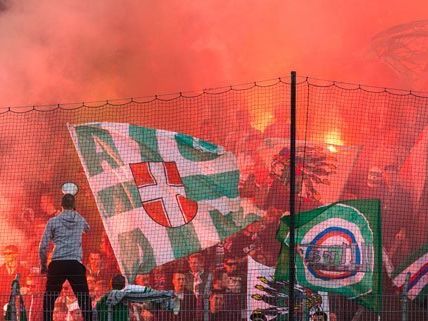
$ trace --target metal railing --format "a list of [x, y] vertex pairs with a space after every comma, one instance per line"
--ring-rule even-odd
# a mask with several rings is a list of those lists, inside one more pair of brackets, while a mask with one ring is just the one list
[[[252, 298], [245, 294], [233, 293], [214, 292], [208, 297], [209, 305], [202, 303], [207, 299], [202, 296], [198, 297], [188, 292], [176, 295], [168, 291], [153, 293], [143, 293], [131, 292], [121, 295], [121, 300], [109, 300], [114, 290], [97, 299], [92, 300], [92, 311], [81, 311], [78, 305], [76, 296], [72, 294], [68, 296], [63, 294], [58, 298], [52, 311], [53, 321], [83, 321], [85, 317], [94, 321], [167, 321], [171, 320], [222, 321], [268, 321], [276, 317], [280, 320], [288, 321], [288, 297], [283, 297], [271, 302], [262, 309], [249, 310]], [[324, 302], [315, 309], [307, 303], [307, 297], [297, 297], [294, 312], [295, 320], [302, 321], [312, 320], [312, 316], [315, 311], [324, 311], [328, 316], [328, 320], [345, 321], [419, 321], [428, 320], [428, 295], [421, 295], [413, 300], [408, 299], [407, 286], [403, 286], [401, 293], [382, 296], [382, 307], [379, 313], [375, 313], [342, 296], [334, 295], [328, 295], [328, 303]], [[12, 321], [42, 321], [44, 316], [43, 299], [47, 294], [39, 292], [21, 295], [18, 277], [12, 283], [10, 296], [3, 295], [0, 299], [6, 303], [4, 310], [4, 319]]]

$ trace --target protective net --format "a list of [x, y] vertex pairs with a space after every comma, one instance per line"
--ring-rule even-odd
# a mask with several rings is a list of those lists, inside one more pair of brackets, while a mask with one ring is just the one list
[[[0, 245], [2, 249], [0, 272], [1, 305], [8, 319], [57, 320], [108, 319], [108, 308], [114, 301], [113, 320], [286, 320], [289, 308], [287, 294], [290, 133], [290, 83], [278, 79], [194, 93], [91, 103], [1, 109], [0, 153]], [[297, 83], [297, 134], [296, 177], [297, 184], [296, 279], [296, 320], [323, 320], [325, 310], [330, 320], [386, 320], [428, 320], [426, 293], [428, 289], [428, 187], [426, 183], [428, 150], [428, 95], [302, 78]], [[76, 197], [63, 197], [62, 186], [66, 182], [77, 185]], [[120, 290], [125, 286], [119, 274], [125, 275], [128, 283], [144, 287], [128, 287], [107, 299], [111, 289]], [[76, 193], [73, 184], [64, 186], [64, 193]], [[13, 281], [18, 273], [20, 289]]]

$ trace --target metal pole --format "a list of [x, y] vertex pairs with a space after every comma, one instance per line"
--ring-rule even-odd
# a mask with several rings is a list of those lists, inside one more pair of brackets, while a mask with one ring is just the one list
[[295, 201], [296, 185], [295, 187], [296, 180], [295, 176], [296, 158], [296, 72], [292, 70], [291, 75], [290, 109], [290, 201], [290, 236], [289, 259], [289, 321], [294, 321], [295, 319], [294, 315], [295, 299], [294, 291], [295, 283]]
[[409, 271], [406, 276], [405, 282], [403, 286], [402, 291], [400, 295], [402, 312], [402, 321], [407, 321], [408, 319], [408, 287], [410, 276], [411, 273]]

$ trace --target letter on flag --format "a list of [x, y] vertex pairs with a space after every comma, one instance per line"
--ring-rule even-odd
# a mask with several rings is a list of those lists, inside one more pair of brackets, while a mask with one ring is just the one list
[[214, 245], [254, 221], [257, 217], [251, 214], [245, 215], [241, 207], [238, 190], [239, 172], [234, 154], [225, 151], [219, 146], [182, 134], [119, 123], [91, 123], [68, 126], [73, 140], [97, 204], [105, 228], [122, 271], [131, 281], [137, 273], [146, 273], [155, 267]]
[[[379, 311], [381, 307], [381, 277], [382, 257], [380, 211], [380, 202], [376, 200], [349, 200], [335, 203], [296, 215], [296, 278], [297, 283], [312, 290], [340, 294], [352, 299], [356, 299], [362, 305], [375, 311]], [[289, 217], [283, 217], [277, 236], [283, 244], [275, 275], [276, 280], [288, 280], [288, 264], [289, 244], [288, 233]]]

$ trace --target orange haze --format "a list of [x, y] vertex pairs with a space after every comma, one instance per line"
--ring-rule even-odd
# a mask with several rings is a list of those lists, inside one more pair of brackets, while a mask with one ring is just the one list
[[292, 1], [275, 0], [261, 1], [238, 0], [232, 1], [207, 0], [203, 1], [120, 1], [106, 0], [100, 1], [0, 0], [0, 106], [9, 106], [64, 102], [74, 102], [121, 97], [132, 97], [213, 87], [279, 77], [288, 77], [290, 70], [296, 70], [301, 75], [381, 86], [428, 90], [426, 72], [410, 76], [395, 73], [373, 49], [372, 40], [375, 35], [394, 26], [425, 19], [428, 7], [425, 0], [416, 0], [404, 3], [397, 0], [370, 1], [320, 0]]

